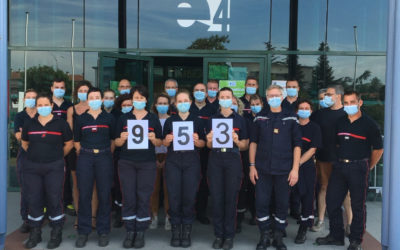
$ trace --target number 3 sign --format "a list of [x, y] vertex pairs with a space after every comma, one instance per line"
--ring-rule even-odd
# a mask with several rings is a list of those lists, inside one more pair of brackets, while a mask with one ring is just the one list
[[212, 147], [215, 148], [233, 148], [233, 144], [232, 133], [233, 123], [232, 119], [213, 119], [212, 122], [213, 139], [212, 143]]
[[192, 121], [188, 121], [186, 122], [173, 122], [173, 137], [174, 135], [173, 143], [174, 151], [189, 150], [194, 150], [193, 131], [193, 123]]
[[148, 120], [128, 120], [128, 130], [128, 143], [127, 148], [130, 149], [148, 149]]

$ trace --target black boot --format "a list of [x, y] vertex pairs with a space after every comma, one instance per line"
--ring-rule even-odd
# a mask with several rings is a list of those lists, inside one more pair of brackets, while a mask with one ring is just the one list
[[259, 243], [257, 245], [256, 249], [259, 250], [264, 250], [268, 248], [266, 247], [269, 247], [271, 243], [270, 242], [270, 232], [266, 231], [262, 232], [261, 233]]
[[239, 212], [237, 213], [236, 222], [236, 233], [240, 233], [242, 230], [242, 223], [244, 216], [244, 212]]
[[180, 247], [181, 243], [181, 225], [174, 224], [172, 225], [171, 226], [171, 232], [172, 234], [170, 244], [173, 247]]
[[36, 247], [38, 243], [40, 243], [42, 241], [41, 234], [41, 228], [39, 227], [33, 227], [31, 229], [28, 241], [25, 244], [25, 248], [31, 249], [32, 248]]
[[75, 243], [75, 247], [78, 248], [82, 248], [86, 246], [86, 243], [88, 239], [88, 235], [86, 234], [79, 234], [77, 239]]
[[47, 245], [48, 250], [49, 249], [53, 249], [58, 248], [62, 241], [62, 227], [61, 225], [57, 225], [52, 228], [50, 235], [50, 240]]
[[215, 238], [214, 243], [213, 241], [212, 248], [215, 249], [221, 249], [223, 245], [224, 241], [222, 238], [217, 238], [219, 237]]
[[136, 235], [135, 232], [128, 232], [127, 231], [126, 236], [123, 242], [123, 247], [126, 248], [132, 248], [133, 246], [133, 245], [135, 238]]
[[303, 225], [300, 225], [295, 239], [295, 244], [302, 244], [306, 241], [306, 237], [307, 231], [308, 230], [307, 226]]
[[191, 236], [192, 226], [191, 224], [187, 224], [182, 226], [181, 242], [181, 246], [184, 248], [190, 247], [191, 245]]
[[348, 250], [362, 250], [361, 243], [358, 241], [351, 240], [350, 243], [349, 248], [348, 246]]
[[333, 235], [329, 234], [325, 237], [320, 237], [316, 239], [316, 243], [319, 245], [329, 245], [344, 246], [344, 239], [340, 239], [340, 240], [334, 238]]
[[275, 230], [274, 235], [274, 241], [273, 239], [272, 245], [278, 250], [287, 250], [287, 248], [285, 244], [284, 244], [282, 239], [283, 237], [283, 232], [279, 230]]
[[133, 245], [135, 249], [136, 248], [143, 248], [145, 246], [144, 231], [140, 231], [136, 233], [136, 237]]
[[225, 250], [229, 250], [233, 248], [233, 238], [226, 238], [224, 241], [222, 248]]
[[29, 224], [25, 221], [26, 222], [22, 222], [24, 223], [20, 226], [19, 231], [24, 234], [27, 233], [31, 232], [30, 231], [30, 227]]

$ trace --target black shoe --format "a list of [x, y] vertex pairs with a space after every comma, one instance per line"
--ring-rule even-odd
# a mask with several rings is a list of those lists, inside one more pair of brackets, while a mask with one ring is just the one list
[[282, 239], [283, 237], [283, 232], [279, 231], [280, 230], [275, 230], [274, 235], [274, 241], [273, 239], [272, 245], [278, 250], [287, 250], [287, 248], [285, 244], [284, 244]]
[[299, 228], [294, 242], [296, 243], [294, 244], [302, 244], [306, 241], [306, 237], [307, 231], [308, 230], [307, 226], [303, 225], [299, 225], [301, 226]]
[[263, 231], [265, 232], [261, 232], [259, 243], [257, 245], [256, 249], [259, 250], [264, 250], [271, 245], [270, 240], [270, 233], [267, 231]]
[[223, 246], [224, 240], [221, 238], [216, 238], [213, 243], [212, 246], [213, 249], [221, 249]]
[[70, 205], [66, 205], [64, 211], [66, 212], [64, 213], [71, 216], [75, 216], [77, 215], [74, 207], [72, 204], [68, 204]]
[[222, 248], [225, 250], [229, 250], [233, 248], [233, 238], [226, 238], [224, 241]]
[[204, 215], [199, 215], [198, 214], [197, 219], [201, 224], [206, 225], [210, 224], [210, 221], [208, 217]]
[[170, 244], [173, 247], [180, 247], [181, 243], [181, 225], [173, 224], [175, 225], [171, 225], [171, 232], [172, 234]]
[[21, 234], [22, 233], [25, 234], [25, 233], [29, 233], [31, 228], [30, 227], [28, 223], [26, 222], [22, 222], [24, 223], [20, 226], [19, 230]]
[[47, 245], [47, 248], [50, 249], [54, 249], [60, 246], [60, 245], [62, 241], [62, 226], [60, 225], [56, 225], [58, 226], [53, 227], [50, 234], [50, 240]]
[[119, 210], [116, 211], [115, 216], [115, 220], [113, 224], [113, 227], [116, 228], [121, 228], [123, 226], [123, 222], [120, 208]]
[[192, 225], [188, 224], [182, 226], [181, 243], [181, 247], [186, 248], [191, 246], [191, 237]]
[[136, 237], [134, 241], [134, 245], [133, 243], [134, 248], [143, 248], [145, 246], [144, 231], [140, 231], [136, 233]]
[[237, 213], [236, 222], [236, 233], [241, 233], [242, 229], [242, 223], [244, 216], [244, 212], [239, 212]]
[[123, 242], [123, 247], [126, 248], [132, 248], [133, 246], [133, 245], [135, 238], [136, 235], [135, 232], [128, 232], [127, 231], [126, 236]]
[[350, 242], [350, 246], [349, 244], [348, 250], [362, 250], [361, 243], [359, 241], [355, 241], [353, 240], [351, 241]]
[[31, 249], [32, 248], [36, 247], [38, 243], [40, 243], [42, 241], [41, 234], [41, 228], [39, 227], [33, 227], [35, 228], [31, 228], [31, 229], [28, 241], [25, 244], [25, 248]]
[[331, 234], [329, 234], [325, 237], [320, 237], [316, 239], [316, 244], [321, 245], [329, 245], [344, 246], [344, 239], [339, 240], [334, 238]]
[[103, 247], [107, 246], [109, 243], [109, 239], [108, 234], [101, 234], [99, 237], [98, 242], [98, 246]]
[[75, 243], [75, 247], [80, 248], [82, 248], [86, 246], [86, 243], [88, 239], [88, 235], [84, 234], [79, 234], [77, 239]]

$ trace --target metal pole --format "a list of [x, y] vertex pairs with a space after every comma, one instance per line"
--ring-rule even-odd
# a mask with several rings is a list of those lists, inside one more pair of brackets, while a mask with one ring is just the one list
[[[353, 90], [357, 89], [356, 88], [356, 84], [357, 68], [357, 63], [358, 57], [356, 54], [355, 59], [354, 71], [353, 84]], [[357, 31], [357, 26], [353, 26], [354, 30], [354, 35], [355, 47], [355, 51], [358, 52], [358, 48]]]
[[0, 249], [4, 249], [7, 225], [7, 177], [8, 163], [7, 159], [8, 151], [8, 133], [7, 129], [8, 125], [8, 102], [9, 98], [8, 83], [8, 69], [7, 64], [8, 60], [7, 41], [7, 21], [8, 17], [7, 6], [7, 1], [0, 1], [0, 72]]
[[[27, 52], [25, 49], [24, 54], [24, 92], [26, 91], [27, 87]], [[25, 34], [25, 47], [29, 46], [28, 45], [28, 32], [29, 16], [29, 12], [26, 12], [26, 17]]]
[[272, 12], [273, 14], [272, 9], [272, 0], [270, 0], [270, 6], [269, 21], [269, 38], [268, 43], [271, 49], [272, 45]]
[[[75, 83], [74, 79], [75, 75], [74, 60], [74, 53], [72, 49], [71, 53], [71, 57], [72, 73], [72, 93], [74, 90]], [[72, 19], [72, 31], [71, 44], [71, 48], [74, 48], [74, 44], [75, 30], [75, 19]], [[71, 95], [72, 102], [73, 101], [73, 95]]]

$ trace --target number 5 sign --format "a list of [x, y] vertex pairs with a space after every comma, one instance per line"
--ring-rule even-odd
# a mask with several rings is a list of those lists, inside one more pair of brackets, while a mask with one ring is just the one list
[[212, 143], [212, 147], [215, 148], [233, 148], [232, 130], [233, 126], [233, 120], [231, 119], [213, 119], [212, 122], [213, 139]]
[[191, 121], [184, 122], [186, 121], [182, 122], [173, 122], [173, 138], [174, 136], [173, 143], [174, 151], [189, 150], [194, 150], [193, 131], [193, 122]]
[[148, 120], [128, 120], [127, 126], [128, 128], [128, 143], [127, 148], [130, 149], [148, 149]]

